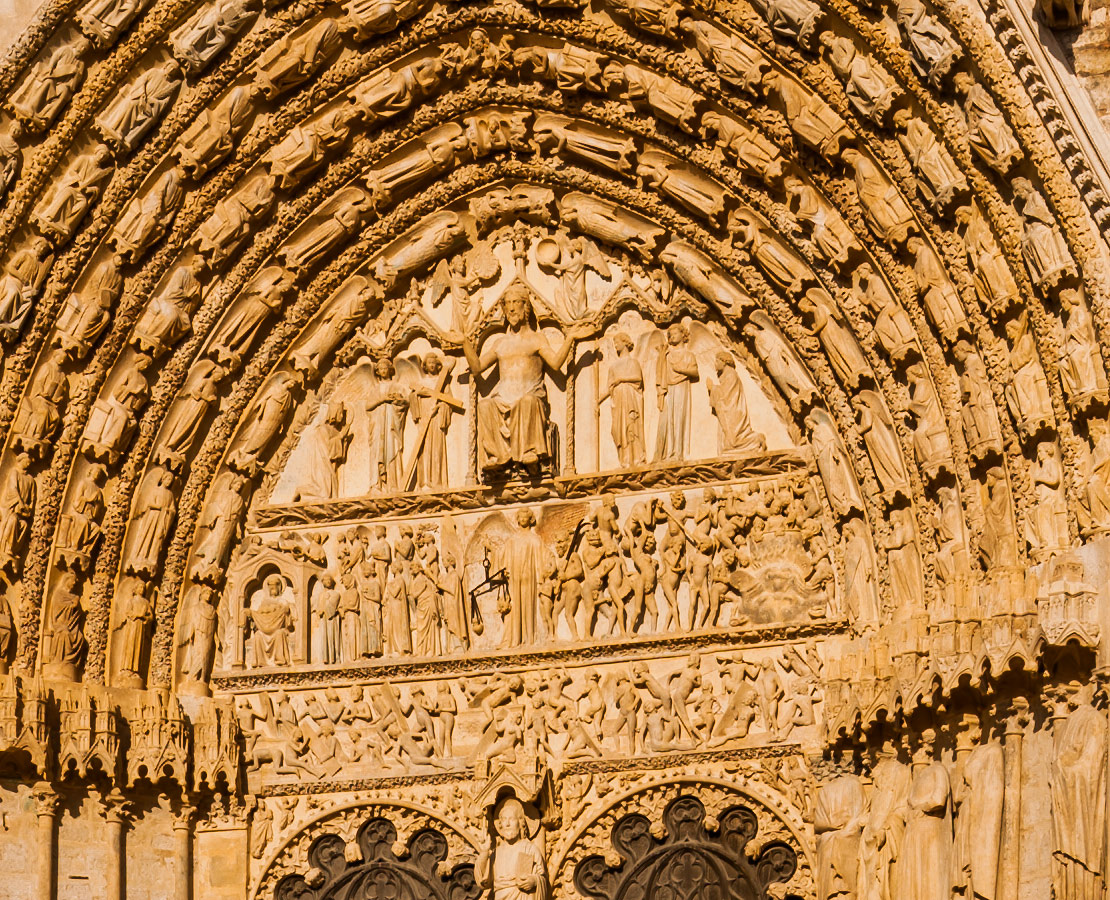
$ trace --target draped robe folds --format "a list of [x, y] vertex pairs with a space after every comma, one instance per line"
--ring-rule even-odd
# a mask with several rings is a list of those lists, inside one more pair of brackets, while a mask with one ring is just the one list
[[[361, 651], [364, 656], [376, 656], [382, 654], [382, 590], [380, 581], [371, 574], [359, 580], [360, 611], [362, 630], [362, 638]], [[364, 564], [362, 568], [372, 568], [371, 564]]]
[[493, 349], [497, 358], [500, 378], [493, 395], [478, 400], [478, 422], [479, 442], [484, 468], [501, 466], [509, 462], [523, 462], [533, 458], [544, 460], [551, 456], [547, 438], [548, 413], [543, 361], [539, 350], [547, 344], [542, 335], [529, 328], [515, 334], [511, 333], [494, 336], [491, 340], [497, 342]]
[[425, 397], [413, 394], [410, 405], [414, 420], [422, 426], [426, 420], [430, 419], [418, 460], [417, 478], [419, 486], [431, 488], [442, 488], [448, 486], [447, 453], [447, 434], [452, 413], [451, 408], [445, 401], [436, 397]]
[[1050, 778], [1052, 805], [1053, 868], [1052, 877], [1055, 897], [1067, 900], [1102, 900], [1104, 876], [1103, 860], [1106, 832], [1105, 805], [1094, 800], [1105, 797], [1106, 781], [1107, 724], [1103, 716], [1089, 705], [1083, 704], [1055, 727], [1060, 728]]
[[84, 616], [79, 596], [63, 590], [54, 595], [49, 631], [46, 637], [45, 661], [50, 663], [71, 665], [75, 666], [79, 664], [86, 648], [86, 644], [82, 631]]
[[144, 639], [148, 622], [151, 621], [152, 615], [149, 603], [140, 591], [133, 591], [126, 600], [122, 613], [122, 624], [120, 628], [120, 644], [121, 652], [120, 670], [128, 673], [141, 674]]
[[[492, 900], [548, 900], [549, 893], [543, 857], [533, 843], [521, 837], [513, 843], [499, 842], [492, 859], [480, 857], [475, 867], [475, 879], [478, 884], [489, 885], [492, 881]], [[518, 879], [533, 876], [535, 886], [533, 890], [527, 891], [517, 886]]]
[[818, 793], [815, 814], [815, 831], [817, 835], [817, 900], [831, 900], [842, 897], [855, 900], [858, 875], [859, 849], [863, 815], [867, 806], [860, 778], [853, 776], [842, 776], [823, 786]]
[[6, 562], [15, 558], [16, 549], [23, 537], [27, 527], [26, 520], [33, 510], [36, 496], [36, 481], [26, 471], [13, 466], [7, 475], [0, 493], [0, 561]]
[[[378, 388], [377, 405], [369, 411], [371, 426], [371, 451], [372, 477], [377, 487], [387, 490], [400, 490], [407, 486], [401, 484], [403, 477], [403, 446], [404, 424], [411, 398], [408, 392], [396, 381], [383, 381]], [[400, 397], [396, 400], [387, 398], [390, 393], [397, 393]]]
[[542, 541], [533, 531], [521, 529], [507, 540], [497, 553], [497, 567], [506, 569], [508, 584], [509, 609], [504, 620], [503, 646], [511, 647], [535, 644], [537, 637], [537, 627], [538, 594], [543, 568], [545, 549]]
[[157, 567], [162, 548], [176, 510], [176, 498], [172, 489], [160, 482], [158, 472], [154, 469], [146, 490], [142, 491], [143, 502], [132, 526], [135, 537], [128, 565], [135, 571], [152, 571]]
[[950, 784], [947, 769], [940, 762], [931, 762], [915, 773], [910, 787], [909, 808], [901, 852], [896, 860], [897, 895], [893, 900], [951, 900], [950, 877], [953, 851], [950, 802]]
[[1056, 277], [1059, 273], [1069, 270], [1073, 265], [1066, 242], [1056, 226], [1056, 220], [1043, 198], [1037, 193], [1026, 201], [1022, 210], [1024, 225], [1023, 252], [1037, 284]]
[[325, 663], [338, 663], [341, 658], [341, 620], [339, 612], [339, 605], [340, 591], [334, 588], [325, 588], [321, 596], [321, 613], [323, 621], [323, 630], [324, 646], [323, 651]]
[[968, 126], [968, 139], [971, 146], [993, 166], [997, 167], [1008, 164], [1021, 158], [1022, 151], [1014, 138], [1004, 117], [985, 88], [978, 84], [972, 84], [968, 92], [964, 108]]
[[709, 394], [710, 402], [719, 423], [719, 452], [761, 452], [766, 449], [765, 442], [752, 428], [749, 417], [742, 382], [735, 368], [728, 366], [721, 374], [718, 382], [710, 385]]
[[344, 462], [346, 454], [346, 434], [334, 427], [331, 422], [325, 420], [315, 425], [306, 437], [307, 457], [302, 467], [303, 481], [296, 492], [301, 501], [333, 499], [338, 496], [338, 467]]
[[663, 406], [659, 419], [656, 452], [656, 460], [679, 460], [685, 458], [687, 432], [690, 414], [692, 378], [679, 369], [695, 370], [697, 366], [696, 358], [691, 351], [668, 346], [659, 358], [657, 385], [665, 390]]
[[411, 586], [415, 609], [415, 619], [414, 652], [416, 656], [433, 657], [440, 653], [438, 624], [440, 617], [438, 588], [425, 572], [419, 570], [413, 574]]
[[1104, 527], [1110, 524], [1110, 433], [1099, 439], [1095, 444], [1090, 463], [1090, 474], [1086, 483], [1086, 500], [1093, 527]]
[[412, 650], [412, 640], [409, 609], [408, 591], [404, 576], [397, 573], [392, 573], [384, 592], [383, 610], [384, 650], [387, 655], [411, 654]]
[[903, 844], [907, 801], [910, 787], [910, 769], [894, 759], [883, 759], [875, 767], [873, 773], [874, 787], [861, 841], [860, 852], [858, 900], [908, 900], [908, 895], [903, 895], [895, 882], [894, 861], [899, 858]]
[[625, 467], [642, 464], [645, 457], [645, 446], [643, 422], [643, 377], [640, 365], [635, 359], [627, 356], [614, 361], [609, 371], [610, 394], [612, 405], [612, 438], [617, 449], [620, 464]]
[[[442, 613], [448, 635], [463, 648], [469, 645], [469, 632], [462, 580], [456, 571], [450, 569], [440, 584], [440, 588], [443, 608]], [[443, 649], [450, 651], [453, 647], [449, 646]]]
[[961, 776], [955, 787], [955, 795], [960, 804], [955, 827], [955, 885], [963, 890], [964, 900], [995, 900], [1001, 836], [1002, 811], [1004, 791], [1004, 762], [1002, 746], [996, 742], [972, 749], [964, 764]]
[[352, 585], [341, 588], [338, 606], [338, 612], [341, 618], [340, 633], [340, 659], [344, 662], [354, 662], [358, 660], [361, 654], [362, 625], [360, 615], [360, 600], [357, 586]]
[[289, 645], [289, 635], [292, 628], [292, 616], [288, 605], [283, 599], [265, 596], [249, 611], [255, 630], [251, 640], [254, 650], [254, 665], [258, 667], [268, 665], [286, 665], [290, 662]]

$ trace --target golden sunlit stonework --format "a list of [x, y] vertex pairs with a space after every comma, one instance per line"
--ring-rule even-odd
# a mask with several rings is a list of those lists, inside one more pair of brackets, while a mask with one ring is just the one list
[[1106, 896], [1110, 471], [1108, 171], [1101, 118], [1100, 9], [1060, 2], [537, 0], [533, 2], [66, 0], [44, 4], [0, 68], [0, 896], [14, 900], [479, 900], [1100, 900]]

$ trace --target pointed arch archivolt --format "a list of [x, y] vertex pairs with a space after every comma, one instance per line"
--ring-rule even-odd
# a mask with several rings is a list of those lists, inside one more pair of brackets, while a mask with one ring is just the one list
[[[14, 514], [7, 599], [18, 610], [20, 667], [40, 667], [68, 570], [81, 573], [86, 649], [72, 674], [103, 681], [119, 602], [135, 597], [123, 554], [168, 418], [193, 393], [221, 322], [289, 240], [354, 191], [366, 196], [349, 233], [303, 270], [248, 347], [221, 375], [183, 458], [173, 461], [171, 524], [138, 577], [152, 603], [151, 680], [167, 684], [196, 520], [265, 379], [290, 368], [288, 355], [321, 306], [390, 239], [486, 185], [529, 183], [596, 196], [656, 223], [667, 238], [697, 246], [752, 308], [715, 312], [739, 344], [753, 311], [763, 310], [805, 366], [820, 396], [775, 400], [801, 442], [817, 421], [829, 424], [862, 490], [858, 511], [826, 483], [826, 516], [866, 522], [887, 608], [893, 606], [888, 559], [913, 550], [923, 559], [921, 601], [953, 591], [953, 572], [970, 585], [1103, 528], [1084, 505], [1090, 452], [1105, 414], [1106, 380], [1097, 338], [1105, 326], [1102, 245], [1055, 147], [995, 44], [978, 37], [969, 14], [907, 2], [885, 19], [867, 8], [813, 6], [801, 21], [772, 3], [769, 20], [755, 7], [727, 13], [706, 6], [602, 5], [577, 16], [509, 4], [443, 9], [422, 4], [384, 5], [386, 19], [365, 21], [362, 8], [261, 7], [225, 0], [226, 26], [198, 27], [216, 8], [152, 3], [108, 41], [86, 23], [60, 27], [8, 86], [8, 181], [1, 224], [9, 321], [3, 388], [6, 469], [22, 451], [32, 458]], [[420, 181], [389, 196], [374, 196], [366, 179], [440, 129], [459, 129], [493, 110], [523, 122], [506, 147], [485, 149], [468, 138]], [[587, 123], [631, 147], [627, 165], [598, 163], [573, 147], [537, 146], [536, 122], [553, 115]], [[87, 438], [106, 408], [126, 417], [131, 403], [135, 424], [106, 451], [90, 452]], [[318, 139], [319, 165], [285, 174], [270, 163], [275, 149]], [[165, 223], [132, 249], [112, 238], [143, 204]], [[120, 103], [155, 63], [169, 72], [160, 103], [144, 96], [121, 118]], [[861, 429], [890, 420], [906, 485], [881, 483], [899, 469]], [[175, 292], [183, 305], [178, 325], [150, 340], [150, 308]], [[103, 504], [103, 525], [69, 555], [74, 516]], [[695, 182], [721, 200], [716, 216], [701, 216], [675, 183]], [[937, 49], [913, 29], [919, 11], [952, 38]], [[75, 297], [83, 311], [103, 299], [102, 323], [65, 312]], [[764, 225], [762, 250], [748, 242], [743, 212]], [[142, 134], [121, 144], [105, 126], [121, 120]], [[46, 79], [63, 46], [84, 48]], [[830, 310], [846, 330], [814, 331]], [[651, 263], [684, 281], [675, 263], [658, 255]], [[828, 343], [852, 334], [859, 354]], [[129, 378], [135, 389], [121, 408], [118, 392]], [[967, 113], [979, 116], [979, 132], [960, 126]], [[404, 290], [386, 285], [386, 304]]]

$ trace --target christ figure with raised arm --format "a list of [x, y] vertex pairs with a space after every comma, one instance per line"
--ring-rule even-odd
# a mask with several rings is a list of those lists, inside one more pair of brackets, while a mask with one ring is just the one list
[[505, 331], [487, 338], [480, 350], [470, 336], [464, 337], [463, 348], [469, 365], [476, 378], [497, 366], [497, 381], [490, 395], [479, 399], [477, 408], [479, 464], [483, 471], [494, 473], [520, 466], [533, 474], [554, 457], [549, 440], [549, 407], [544, 380], [545, 370], [560, 371], [570, 355], [575, 341], [587, 336], [593, 329], [587, 325], [572, 325], [559, 349], [553, 349], [536, 324], [528, 288], [518, 282], [510, 285], [500, 300], [505, 322]]

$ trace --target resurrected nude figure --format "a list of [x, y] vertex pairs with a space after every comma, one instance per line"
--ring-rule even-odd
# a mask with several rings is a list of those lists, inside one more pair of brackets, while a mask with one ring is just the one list
[[561, 347], [554, 351], [543, 334], [536, 328], [528, 290], [524, 285], [517, 283], [507, 289], [501, 300], [507, 330], [488, 339], [480, 354], [472, 338], [464, 336], [463, 347], [469, 366], [476, 377], [497, 365], [497, 382], [491, 395], [478, 400], [478, 441], [480, 466], [485, 471], [495, 472], [519, 465], [532, 472], [553, 458], [548, 439], [548, 404], [544, 382], [545, 366], [558, 372], [567, 360], [575, 341], [586, 337], [593, 329], [588, 325], [577, 325], [570, 328]]

